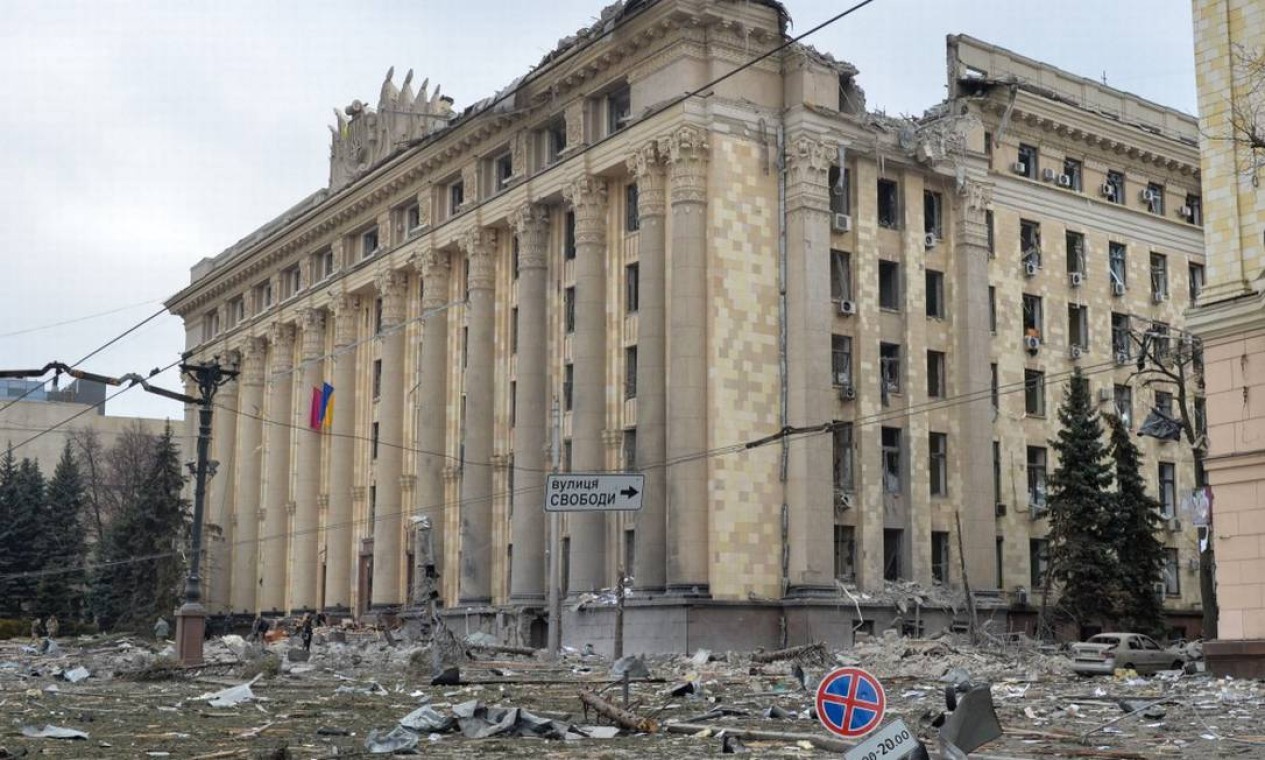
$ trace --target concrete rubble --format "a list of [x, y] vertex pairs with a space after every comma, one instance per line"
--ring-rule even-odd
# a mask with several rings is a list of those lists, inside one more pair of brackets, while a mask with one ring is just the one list
[[231, 634], [206, 642], [204, 666], [185, 669], [142, 640], [114, 635], [65, 640], [47, 654], [27, 651], [22, 641], [0, 642], [0, 704], [7, 719], [0, 757], [41, 754], [50, 757], [305, 757], [411, 754], [476, 757], [543, 750], [553, 757], [677, 757], [693, 754], [747, 753], [769, 756], [835, 755], [848, 745], [827, 733], [814, 718], [814, 689], [832, 668], [849, 664], [866, 668], [881, 680], [887, 692], [888, 718], [901, 717], [933, 749], [942, 725], [952, 725], [952, 707], [972, 694], [990, 699], [1004, 734], [968, 755], [983, 758], [1085, 757], [1132, 758], [1265, 755], [1265, 684], [1178, 671], [1083, 678], [1072, 674], [1068, 655], [1020, 636], [983, 636], [990, 644], [975, 646], [959, 635], [914, 640], [888, 631], [841, 649], [819, 642], [803, 642], [776, 652], [692, 652], [671, 656], [631, 655], [614, 664], [583, 646], [553, 662], [527, 648], [507, 646], [484, 633], [465, 637], [466, 654], [452, 684], [432, 686], [434, 662], [427, 641], [395, 640], [368, 629], [318, 628], [309, 660], [296, 663], [286, 654], [302, 645], [287, 634], [261, 644]]

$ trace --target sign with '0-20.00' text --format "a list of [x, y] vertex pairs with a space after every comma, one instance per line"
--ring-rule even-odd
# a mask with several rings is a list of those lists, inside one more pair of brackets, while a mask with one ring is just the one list
[[547, 476], [545, 494], [545, 511], [552, 512], [595, 511], [621, 511], [641, 509], [644, 486], [644, 474], [569, 473], [565, 474], [551, 474]]

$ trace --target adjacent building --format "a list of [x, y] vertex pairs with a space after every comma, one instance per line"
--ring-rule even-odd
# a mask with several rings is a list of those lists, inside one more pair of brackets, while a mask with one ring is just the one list
[[[639, 650], [766, 645], [897, 623], [909, 630], [955, 622], [946, 609], [901, 616], [902, 580], [960, 596], [966, 580], [1002, 625], [1028, 626], [1043, 584], [1046, 480], [1064, 382], [1077, 367], [1090, 378], [1102, 408], [1138, 423], [1151, 407], [1171, 404], [1171, 390], [1130, 381], [1140, 335], [1182, 340], [1183, 312], [1204, 281], [1197, 123], [1192, 117], [962, 35], [947, 38], [949, 98], [915, 120], [869, 112], [855, 67], [802, 44], [784, 49], [786, 16], [779, 2], [626, 1], [562, 44], [509, 89], [458, 112], [423, 86], [385, 81], [376, 109], [355, 101], [333, 129], [330, 184], [230, 249], [193, 267], [191, 284], [167, 302], [184, 319], [193, 356], [237, 361], [242, 375], [219, 396], [208, 519], [214, 526], [207, 599], [216, 611], [337, 609], [359, 614], [406, 605], [426, 564], [436, 566], [441, 603], [451, 612], [534, 639], [547, 589], [543, 483], [555, 441], [564, 472], [643, 471], [645, 505], [640, 512], [571, 514], [561, 521], [562, 586], [572, 600], [631, 576], [628, 641]], [[1145, 440], [1145, 463], [1164, 511], [1169, 566], [1162, 588], [1177, 627], [1198, 628], [1195, 537], [1181, 504], [1194, 485], [1191, 452], [1181, 444]], [[568, 604], [563, 636], [577, 643], [609, 639], [609, 609]], [[428, 542], [414, 542], [417, 517], [433, 525]]]

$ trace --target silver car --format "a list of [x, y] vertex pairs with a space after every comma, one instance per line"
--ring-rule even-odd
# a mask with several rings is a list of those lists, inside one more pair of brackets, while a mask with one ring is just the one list
[[1072, 644], [1073, 671], [1083, 675], [1112, 674], [1117, 668], [1134, 670], [1140, 674], [1154, 673], [1163, 670], [1180, 670], [1184, 668], [1185, 658], [1177, 649], [1163, 648], [1148, 636], [1136, 633], [1105, 633], [1093, 636], [1087, 642]]

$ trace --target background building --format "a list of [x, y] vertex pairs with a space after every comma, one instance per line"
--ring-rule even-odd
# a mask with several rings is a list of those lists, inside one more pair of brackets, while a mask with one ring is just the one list
[[[216, 610], [393, 609], [407, 601], [428, 548], [413, 545], [410, 517], [429, 516], [443, 603], [471, 619], [531, 636], [546, 590], [543, 497], [553, 398], [561, 406], [562, 469], [646, 472], [645, 509], [635, 514], [575, 514], [562, 521], [565, 589], [572, 597], [613, 585], [622, 567], [634, 576], [628, 635], [630, 648], [741, 647], [826, 636], [844, 640], [855, 627], [891, 624], [906, 581], [960, 593], [964, 573], [997, 617], [1027, 626], [1042, 571], [1045, 481], [1062, 383], [1077, 366], [1090, 376], [1104, 408], [1134, 417], [1165, 397], [1129, 384], [1134, 336], [1166, 327], [1178, 334], [1185, 305], [1203, 280], [1196, 122], [1188, 116], [969, 38], [948, 38], [949, 99], [915, 120], [868, 113], [855, 68], [803, 45], [754, 60], [784, 43], [785, 18], [778, 3], [625, 2], [552, 52], [529, 77], [459, 113], [426, 90], [385, 81], [376, 110], [354, 102], [334, 129], [330, 184], [223, 254], [195, 265], [191, 284], [167, 303], [184, 320], [195, 356], [240, 356], [241, 380], [220, 393], [209, 520], [217, 527], [207, 599]], [[1178, 622], [1195, 607], [1193, 535], [1178, 506], [1193, 484], [1191, 454], [1179, 444], [1145, 443], [1147, 463], [1164, 506], [1171, 562], [1165, 588]], [[609, 610], [568, 609], [563, 631], [574, 643], [609, 639]], [[932, 610], [902, 622], [908, 629], [951, 623], [952, 611]], [[864, 621], [856, 613], [842, 581], [864, 593]], [[332, 411], [320, 420], [320, 388], [333, 387]], [[800, 433], [748, 446], [788, 427]]]

